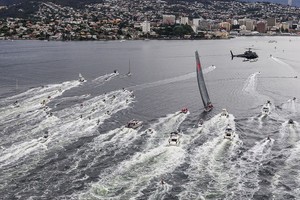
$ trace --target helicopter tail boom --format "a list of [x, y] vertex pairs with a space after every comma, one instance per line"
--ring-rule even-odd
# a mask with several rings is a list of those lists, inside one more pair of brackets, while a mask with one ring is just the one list
[[230, 50], [232, 61], [234, 56], [233, 54], [231, 50]]

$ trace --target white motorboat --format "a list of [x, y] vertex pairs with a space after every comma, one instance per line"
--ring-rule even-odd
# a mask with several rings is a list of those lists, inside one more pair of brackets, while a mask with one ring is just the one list
[[289, 119], [288, 124], [290, 127], [294, 127], [295, 126], [295, 122], [291, 119]]
[[169, 143], [169, 145], [178, 145], [179, 144], [179, 140], [180, 136], [178, 132], [176, 131], [172, 132], [171, 131], [170, 136], [168, 141]]
[[79, 75], [79, 82], [86, 82], [86, 81], [82, 75], [81, 74], [80, 72]]
[[229, 114], [226, 109], [222, 109], [222, 111], [220, 117], [223, 118], [228, 118], [229, 116]]
[[267, 103], [263, 105], [262, 110], [261, 108], [262, 115], [269, 115], [270, 113], [271, 108], [271, 104], [270, 101], [267, 101]]
[[154, 133], [154, 129], [150, 128], [148, 128], [145, 132], [148, 134], [153, 134]]
[[126, 128], [130, 128], [135, 129], [141, 126], [143, 122], [141, 121], [139, 121], [135, 119], [134, 119], [130, 121], [129, 121], [126, 126]]
[[197, 125], [197, 126], [200, 132], [201, 130], [202, 132], [203, 127], [203, 123], [204, 123], [202, 119], [200, 119]]
[[228, 124], [225, 130], [224, 140], [225, 139], [227, 139], [232, 140], [235, 136], [235, 132], [229, 124]]
[[18, 101], [15, 101], [13, 104], [14, 109], [15, 108], [20, 107], [20, 105]]

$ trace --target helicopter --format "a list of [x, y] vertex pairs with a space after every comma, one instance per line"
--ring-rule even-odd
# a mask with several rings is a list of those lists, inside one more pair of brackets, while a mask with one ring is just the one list
[[234, 55], [232, 52], [233, 51], [229, 51], [231, 52], [231, 56], [232, 60], [234, 57], [241, 57], [245, 58], [244, 61], [248, 61], [252, 62], [257, 61], [258, 55], [254, 52], [250, 50], [253, 48], [248, 48], [248, 50], [243, 53], [245, 54], [240, 54]]

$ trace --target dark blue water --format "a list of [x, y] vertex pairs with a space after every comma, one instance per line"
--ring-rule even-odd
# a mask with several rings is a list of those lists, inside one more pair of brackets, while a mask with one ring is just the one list
[[[0, 47], [0, 98], [1, 111], [0, 160], [0, 195], [2, 199], [299, 199], [300, 168], [298, 167], [299, 143], [299, 108], [298, 100], [292, 102], [293, 97], [299, 98], [299, 75], [300, 70], [298, 54], [300, 39], [296, 37], [246, 37], [229, 40], [196, 41], [54, 42], [32, 41], [0, 41]], [[196, 79], [194, 51], [199, 52], [208, 91], [214, 107], [211, 113], [204, 114]], [[248, 46], [254, 48], [259, 56], [258, 62], [245, 62], [240, 58], [231, 59], [230, 50], [237, 54], [245, 51]], [[180, 130], [180, 144], [176, 146], [168, 146], [169, 132]], [[143, 126], [135, 130], [124, 128], [125, 123], [134, 118], [143, 121]], [[237, 136], [231, 141], [224, 139], [224, 131], [227, 124], [231, 124]], [[267, 100], [271, 101], [271, 113], [267, 116], [261, 116], [261, 107]], [[224, 119], [219, 117], [223, 107], [229, 111], [231, 117]], [[205, 119], [203, 130], [195, 126], [200, 118]], [[81, 84], [77, 81], [80, 72], [87, 81]], [[184, 107], [189, 109], [188, 115], [177, 112]], [[293, 119], [296, 124], [291, 126], [287, 123], [288, 119]], [[129, 77], [125, 75], [129, 69], [129, 60], [131, 73]], [[146, 132], [148, 128], [154, 129], [153, 133]], [[19, 107], [12, 105], [15, 101], [19, 102]], [[266, 140], [267, 135], [271, 137], [271, 141]], [[268, 43], [275, 39], [278, 43]], [[118, 75], [112, 72], [118, 69]], [[47, 105], [42, 105], [43, 99]]]

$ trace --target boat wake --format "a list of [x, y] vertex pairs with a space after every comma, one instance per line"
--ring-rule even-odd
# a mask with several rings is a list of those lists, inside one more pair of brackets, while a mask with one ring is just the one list
[[91, 81], [95, 84], [97, 84], [97, 86], [104, 84], [104, 83], [113, 79], [119, 76], [119, 73], [117, 72], [115, 73], [113, 73], [107, 74], [103, 76], [101, 76]]
[[246, 81], [242, 90], [245, 94], [251, 95], [254, 96], [258, 96], [258, 94], [256, 90], [257, 86], [257, 75], [261, 74], [259, 73], [261, 72], [257, 72], [253, 74], [248, 77], [247, 81]]
[[[228, 169], [230, 169], [232, 162], [224, 162], [233, 158], [236, 154], [239, 147], [242, 143], [237, 136], [231, 141], [224, 138], [224, 129], [227, 124], [230, 124], [235, 131], [234, 117], [231, 115], [229, 119], [226, 118], [226, 120], [220, 119], [220, 114], [211, 119], [211, 127], [218, 127], [214, 131], [213, 138], [207, 140], [204, 144], [193, 150], [190, 154], [190, 166], [186, 173], [189, 178], [188, 182], [184, 186], [184, 191], [179, 194], [179, 199], [185, 200], [186, 199], [216, 199], [224, 197], [225, 193], [225, 189], [229, 183], [228, 184], [228, 180], [232, 182], [230, 174], [227, 173]], [[219, 126], [212, 125], [213, 124], [218, 124], [219, 122]]]
[[[27, 124], [25, 129], [21, 132], [17, 133], [23, 135], [22, 140], [17, 141], [7, 138], [7, 141], [1, 141], [2, 150], [0, 148], [0, 166], [3, 171], [5, 168], [5, 172], [0, 180], [7, 181], [11, 180], [12, 176], [17, 176], [14, 172], [16, 166], [18, 166], [18, 172], [25, 173], [33, 167], [49, 153], [58, 151], [75, 142], [84, 137], [90, 137], [97, 133], [97, 129], [107, 118], [121, 110], [129, 108], [129, 105], [133, 102], [133, 98], [131, 92], [122, 90], [117, 91], [113, 91], [107, 94], [100, 95], [83, 102], [83, 106], [77, 104], [68, 108], [58, 111], [52, 113], [52, 116], [45, 117], [39, 123]], [[7, 134], [10, 134], [9, 130], [7, 129]], [[29, 119], [33, 120], [30, 115]], [[124, 139], [124, 137], [119, 139]]]
[[85, 193], [80, 195], [80, 199], [87, 199], [95, 197], [100, 199], [113, 198], [119, 199], [140, 198], [144, 199], [144, 195], [149, 196], [154, 199], [164, 196], [164, 193], [168, 192], [172, 186], [167, 180], [162, 185], [160, 179], [168, 174], [173, 172], [184, 160], [186, 154], [185, 150], [180, 147], [182, 146], [168, 146], [168, 137], [170, 132], [177, 129], [184, 119], [186, 118], [187, 114], [177, 112], [160, 119], [150, 127], [155, 130], [151, 133], [147, 133], [148, 135], [144, 137], [147, 141], [142, 151], [136, 153], [128, 160], [122, 161], [116, 169], [108, 173], [102, 174], [99, 181], [91, 186], [91, 188]]
[[[190, 73], [180, 76], [179, 76], [172, 78], [162, 80], [150, 83], [147, 83], [139, 85], [128, 87], [128, 89], [135, 90], [140, 90], [163, 85], [169, 84], [186, 80], [196, 77], [195, 73], [193, 72], [194, 73]], [[203, 71], [204, 74], [209, 73], [216, 69], [216, 67], [214, 66], [210, 66], [206, 68]]]
[[[299, 160], [300, 148], [300, 143], [298, 142], [294, 148], [291, 151], [287, 159], [275, 174], [272, 179], [272, 197], [275, 199], [299, 199], [300, 197], [300, 191], [299, 187], [300, 183], [300, 170], [299, 166], [300, 158]], [[283, 153], [287, 154], [289, 153], [285, 152]]]
[[259, 142], [253, 147], [244, 153], [241, 158], [235, 163], [230, 171], [233, 177], [236, 177], [235, 181], [231, 185], [230, 189], [227, 190], [226, 197], [230, 199], [252, 199], [254, 195], [259, 189], [260, 180], [259, 178], [259, 172], [264, 162], [268, 161], [274, 141], [273, 139], [268, 140], [264, 139]]

